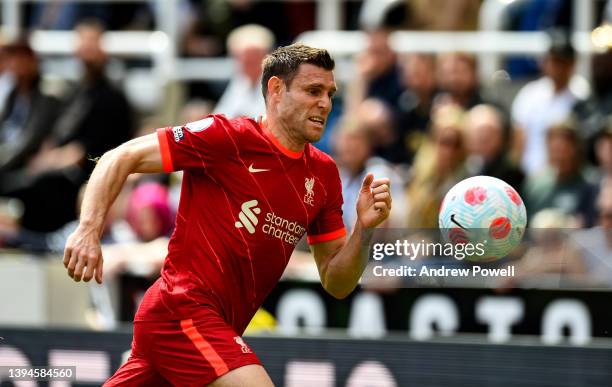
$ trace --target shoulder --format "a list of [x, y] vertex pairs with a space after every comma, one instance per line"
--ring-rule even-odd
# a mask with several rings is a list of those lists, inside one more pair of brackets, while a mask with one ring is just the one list
[[535, 100], [542, 100], [546, 99], [546, 95], [550, 93], [550, 89], [548, 84], [548, 80], [544, 78], [541, 78], [537, 80], [529, 82], [520, 89], [513, 100], [511, 109], [513, 118], [516, 119], [524, 119], [525, 112], [530, 111], [535, 107], [540, 105], [532, 103]]
[[241, 127], [240, 123], [236, 120], [232, 120], [228, 118], [223, 114], [210, 114], [198, 120], [188, 122], [182, 125], [186, 129], [192, 133], [204, 132], [210, 129], [220, 129], [228, 131], [233, 130]]
[[257, 132], [260, 127], [258, 123], [254, 118], [243, 116], [231, 119], [229, 122], [235, 129], [242, 131], [251, 132]]
[[334, 159], [328, 154], [312, 145], [313, 144], [308, 144], [307, 147], [308, 156], [311, 162], [319, 166], [328, 168], [330, 167], [337, 168]]
[[552, 82], [546, 77], [542, 77], [538, 79], [530, 82], [529, 82], [519, 90], [517, 97], [521, 97], [526, 98], [531, 96], [534, 94], [541, 94], [550, 93], [552, 86]]
[[227, 132], [238, 133], [254, 133], [258, 132], [258, 124], [253, 118], [245, 117], [229, 118], [222, 114], [211, 114], [200, 120], [187, 124], [186, 127], [191, 130], [193, 126], [197, 129], [202, 130], [210, 126], [213, 126], [225, 129]]
[[308, 156], [311, 167], [326, 178], [339, 178], [339, 173], [338, 168], [333, 158], [328, 154], [320, 150], [311, 144], [308, 144], [307, 147]]

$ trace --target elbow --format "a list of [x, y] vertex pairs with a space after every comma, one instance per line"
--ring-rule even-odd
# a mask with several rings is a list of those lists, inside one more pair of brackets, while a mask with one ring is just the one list
[[333, 291], [327, 290], [328, 293], [333, 297], [338, 300], [342, 300], [348, 297], [352, 292], [352, 290], [348, 291]]
[[338, 300], [342, 300], [348, 297], [353, 291], [355, 287], [354, 286], [349, 288], [346, 287], [334, 286], [328, 283], [324, 283], [323, 286], [327, 293], [329, 294], [333, 297]]
[[96, 161], [96, 165], [98, 165], [106, 163], [110, 163], [118, 159], [120, 159], [124, 157], [122, 154], [120, 147], [106, 151], [102, 156], [101, 156], [96, 159], [93, 159]]
[[132, 173], [137, 160], [136, 159], [136, 155], [131, 148], [124, 144], [117, 147], [106, 152], [98, 159], [97, 164], [101, 164], [106, 163], [106, 164], [117, 165], [117, 167], [128, 170], [128, 173]]
[[326, 292], [333, 297], [339, 300], [343, 300], [351, 294], [357, 285], [357, 283], [350, 280], [350, 279], [342, 277], [334, 276], [334, 272], [329, 271], [326, 266], [320, 273], [321, 283]]

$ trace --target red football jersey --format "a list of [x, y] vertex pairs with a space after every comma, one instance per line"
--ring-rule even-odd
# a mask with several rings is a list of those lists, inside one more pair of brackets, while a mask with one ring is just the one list
[[287, 149], [259, 122], [248, 118], [228, 119], [222, 115], [211, 115], [201, 120], [180, 126], [157, 129], [164, 169], [169, 172], [179, 170], [184, 172], [175, 230], [171, 238], [160, 280], [147, 293], [136, 318], [142, 321], [162, 318], [189, 318], [201, 305], [216, 309], [239, 335], [243, 332], [255, 312], [279, 280], [297, 243], [306, 232], [309, 244], [338, 239], [346, 234], [342, 219], [342, 202], [341, 185], [337, 168], [332, 158], [308, 143], [301, 153]]

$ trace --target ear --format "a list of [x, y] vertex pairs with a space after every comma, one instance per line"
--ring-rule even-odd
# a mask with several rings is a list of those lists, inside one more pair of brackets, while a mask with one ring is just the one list
[[283, 80], [276, 76], [273, 76], [269, 78], [267, 86], [268, 86], [268, 99], [280, 96], [280, 95], [283, 90], [285, 86]]

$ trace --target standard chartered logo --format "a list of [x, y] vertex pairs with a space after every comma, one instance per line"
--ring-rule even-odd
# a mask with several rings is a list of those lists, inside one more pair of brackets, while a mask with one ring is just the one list
[[[306, 229], [296, 221], [291, 221], [275, 214], [274, 212], [267, 212], [263, 218], [263, 226], [260, 228], [263, 233], [293, 245], [297, 244], [306, 231]], [[241, 210], [238, 215], [239, 221], [235, 222], [235, 228], [245, 228], [250, 234], [254, 234], [259, 221], [257, 215], [261, 214], [261, 210], [258, 206], [258, 201], [254, 199], [246, 202], [241, 205]]]
[[255, 200], [250, 200], [242, 204], [240, 214], [239, 212], [238, 216], [240, 220], [235, 223], [236, 228], [240, 228], [245, 227], [250, 234], [255, 233], [255, 227], [258, 223], [258, 219], [256, 215], [261, 213], [261, 209], [257, 207], [259, 201]]

